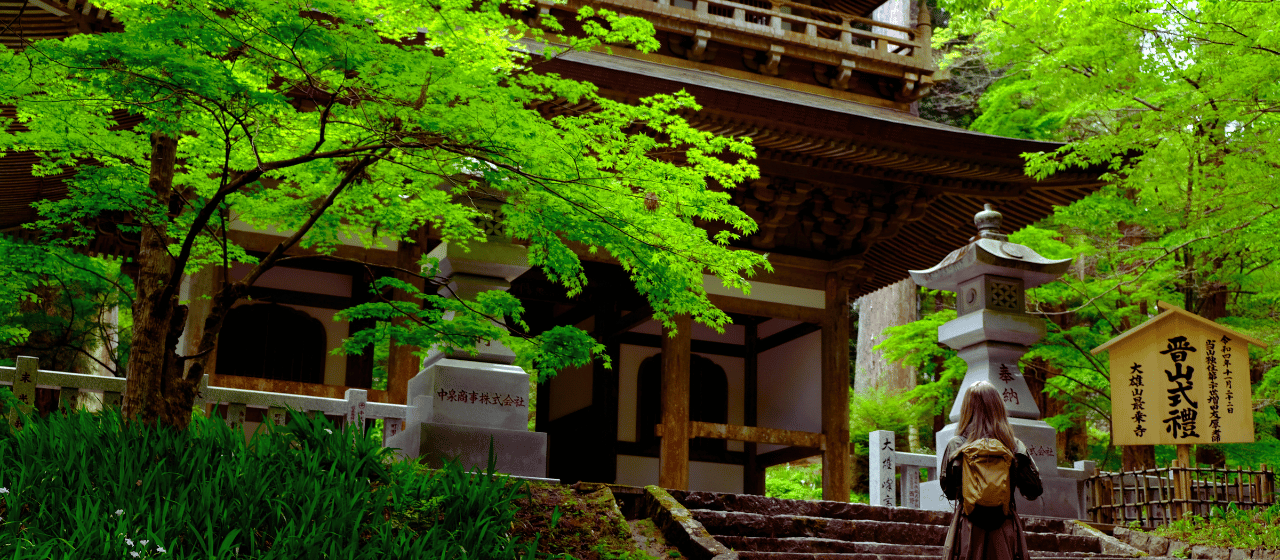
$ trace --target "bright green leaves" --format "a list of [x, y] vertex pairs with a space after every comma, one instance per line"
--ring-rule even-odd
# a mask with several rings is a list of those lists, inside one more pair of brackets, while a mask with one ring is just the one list
[[477, 353], [477, 348], [493, 341], [505, 345], [517, 354], [516, 363], [540, 381], [550, 378], [562, 369], [589, 364], [593, 357], [600, 356], [608, 366], [610, 360], [603, 353], [606, 348], [580, 329], [565, 326], [555, 327], [533, 336], [521, 336], [512, 332], [526, 332], [529, 327], [521, 318], [523, 310], [519, 300], [504, 291], [489, 291], [478, 293], [472, 301], [432, 294], [425, 294], [412, 285], [389, 277], [375, 282], [375, 289], [393, 288], [405, 291], [410, 301], [382, 301], [359, 305], [339, 313], [338, 317], [345, 320], [370, 319], [385, 321], [402, 318], [403, 322], [389, 323], [382, 329], [371, 329], [357, 333], [343, 343], [345, 351], [357, 354], [389, 334], [398, 343], [445, 352]]
[[[699, 108], [683, 91], [628, 104], [602, 98], [592, 85], [533, 71], [540, 31], [505, 14], [533, 6], [527, 2], [431, 0], [388, 5], [370, 0], [169, 0], [107, 3], [125, 31], [35, 43], [20, 53], [0, 52], [0, 74], [19, 77], [0, 84], [0, 104], [14, 105], [30, 129], [0, 137], [0, 148], [40, 152], [39, 173], [74, 173], [69, 199], [43, 205], [41, 228], [80, 227], [90, 235], [94, 218], [107, 212], [127, 214], [166, 233], [170, 256], [144, 255], [139, 258], [176, 258], [187, 275], [205, 267], [261, 262], [231, 242], [238, 228], [302, 233], [296, 245], [330, 255], [344, 244], [380, 248], [428, 223], [433, 233], [460, 245], [486, 240], [473, 221], [486, 212], [471, 199], [500, 200], [506, 232], [529, 247], [530, 262], [574, 295], [587, 283], [576, 251], [603, 249], [620, 262], [662, 321], [684, 312], [715, 328], [729, 319], [709, 304], [703, 286], [705, 273], [744, 291], [755, 269], [768, 266], [762, 255], [728, 249], [728, 243], [755, 230], [755, 223], [730, 203], [727, 190], [758, 175], [749, 141], [719, 137], [693, 128], [679, 114]], [[372, 303], [351, 313], [381, 320], [407, 315], [409, 320], [391, 328], [397, 342], [466, 350], [483, 340], [503, 340], [543, 377], [568, 364], [580, 364], [600, 348], [582, 332], [559, 328], [528, 339], [511, 337], [504, 324], [519, 325], [519, 304], [503, 293], [466, 305], [428, 295], [425, 310]], [[577, 17], [586, 34], [573, 48], [629, 43], [644, 51], [656, 48], [648, 22], [586, 8]], [[178, 139], [176, 164], [156, 169], [150, 138], [154, 131]], [[174, 200], [149, 185], [153, 171], [172, 179]], [[351, 350], [373, 340], [361, 332], [346, 345]]]

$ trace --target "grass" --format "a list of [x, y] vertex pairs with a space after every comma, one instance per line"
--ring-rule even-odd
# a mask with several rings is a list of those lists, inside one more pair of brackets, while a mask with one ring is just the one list
[[1265, 509], [1239, 509], [1233, 501], [1224, 508], [1213, 505], [1209, 517], [1193, 516], [1177, 520], [1155, 529], [1152, 534], [1182, 541], [1192, 545], [1254, 549], [1280, 549], [1280, 503]]
[[[285, 426], [270, 426], [247, 443], [219, 417], [196, 417], [186, 432], [122, 421], [117, 409], [97, 413], [78, 411], [23, 418], [20, 430], [0, 421], [0, 556], [17, 560], [59, 558], [295, 559], [300, 558], [422, 558], [499, 560], [537, 557], [538, 537], [520, 542], [511, 532], [515, 516], [514, 502], [528, 495], [526, 484], [489, 471], [467, 473], [455, 463], [433, 472], [412, 463], [393, 462], [390, 451], [363, 433], [333, 428], [322, 415], [314, 419], [292, 410]], [[12, 392], [0, 388], [0, 413], [14, 404]]]
[[[808, 465], [794, 466], [787, 464], [768, 467], [766, 471], [766, 495], [769, 497], [798, 500], [822, 500], [821, 469], [821, 462]], [[855, 503], [869, 503], [869, 495], [851, 491], [850, 502]]]

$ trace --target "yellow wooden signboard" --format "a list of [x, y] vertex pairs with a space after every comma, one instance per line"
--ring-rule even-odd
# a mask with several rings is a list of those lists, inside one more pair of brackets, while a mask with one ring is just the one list
[[1248, 350], [1249, 344], [1266, 347], [1265, 343], [1168, 304], [1160, 302], [1162, 313], [1138, 327], [1094, 349], [1094, 354], [1109, 350], [1112, 410], [1112, 440], [1115, 445], [1206, 444], [1254, 441]]

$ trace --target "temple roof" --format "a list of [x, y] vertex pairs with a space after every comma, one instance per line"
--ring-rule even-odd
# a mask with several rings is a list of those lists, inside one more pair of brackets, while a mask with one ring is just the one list
[[[823, 272], [843, 268], [855, 271], [854, 296], [866, 293], [907, 277], [909, 270], [927, 269], [970, 240], [973, 214], [990, 202], [1003, 214], [1009, 232], [1048, 216], [1055, 207], [1069, 204], [1100, 188], [1099, 169], [1063, 172], [1038, 182], [1024, 175], [1022, 153], [1057, 150], [1061, 144], [992, 136], [924, 120], [894, 105], [879, 106], [860, 97], [827, 89], [810, 91], [775, 78], [724, 71], [678, 59], [615, 48], [615, 54], [570, 51], [538, 68], [598, 84], [602, 94], [622, 101], [684, 90], [694, 95], [704, 110], [683, 115], [699, 129], [752, 139], [762, 177], [733, 189], [733, 201], [759, 223], [760, 230], [738, 246], [771, 254], [776, 267], [792, 269], [761, 280], [815, 288], [821, 286]], [[37, 216], [30, 205], [37, 200], [66, 197], [65, 174], [37, 178], [30, 173], [33, 154], [9, 154], [0, 159], [0, 230], [14, 231]], [[43, 12], [23, 14], [24, 33], [47, 28], [53, 35], [108, 28], [114, 22], [90, 5], [47, 1], [29, 3]], [[130, 240], [119, 235], [108, 222], [90, 252], [128, 255], [133, 250]], [[537, 109], [548, 116], [586, 108], [547, 102]], [[0, 9], [16, 1], [0, 0]]]

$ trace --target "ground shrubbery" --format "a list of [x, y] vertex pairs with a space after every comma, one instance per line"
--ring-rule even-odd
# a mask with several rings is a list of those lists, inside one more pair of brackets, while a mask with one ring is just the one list
[[[514, 516], [513, 501], [527, 494], [525, 484], [500, 475], [467, 473], [456, 463], [436, 472], [389, 460], [392, 451], [360, 433], [332, 427], [322, 415], [313, 419], [291, 410], [287, 424], [258, 433], [248, 444], [219, 417], [194, 419], [187, 432], [123, 422], [116, 408], [100, 413], [78, 412], [26, 418], [16, 431], [0, 420], [0, 557], [18, 560], [60, 558], [249, 558], [254, 559], [341, 558], [433, 558], [498, 560], [533, 557], [536, 542], [516, 543], [509, 534]], [[14, 403], [11, 391], [0, 388], [0, 413]]]
[[1280, 504], [1273, 505], [1267, 509], [1239, 509], [1233, 501], [1225, 508], [1213, 506], [1208, 517], [1192, 515], [1157, 528], [1151, 533], [1185, 542], [1191, 545], [1199, 545], [1253, 549], [1280, 549]]

